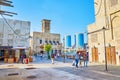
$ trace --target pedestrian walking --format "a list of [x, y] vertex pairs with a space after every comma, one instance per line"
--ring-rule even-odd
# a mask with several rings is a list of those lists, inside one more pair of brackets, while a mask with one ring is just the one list
[[79, 56], [79, 51], [77, 51], [75, 55], [75, 64], [76, 62], [75, 66], [78, 68]]
[[52, 64], [54, 64], [54, 60], [55, 56], [52, 52], [51, 57]]
[[18, 59], [18, 64], [19, 62], [22, 63], [22, 56], [21, 53]]
[[24, 55], [24, 54], [21, 54], [21, 62], [23, 65]]
[[23, 58], [22, 61], [23, 59], [22, 63], [25, 64], [26, 62], [26, 54], [23, 54]]
[[42, 61], [43, 55], [43, 51], [40, 51], [40, 58]]
[[83, 56], [81, 51], [79, 54], [79, 58], [80, 56], [79, 60], [81, 61], [79, 61], [79, 65], [82, 66]]
[[84, 63], [84, 67], [87, 67], [88, 65], [88, 53], [84, 53], [83, 58]]

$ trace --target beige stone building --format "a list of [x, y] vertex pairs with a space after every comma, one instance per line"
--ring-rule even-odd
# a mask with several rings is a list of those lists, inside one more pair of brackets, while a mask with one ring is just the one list
[[42, 22], [42, 32], [32, 32], [31, 37], [32, 35], [32, 38], [30, 42], [31, 48], [31, 52], [34, 53], [40, 53], [40, 52], [45, 50], [43, 48], [45, 44], [51, 44], [52, 47], [51, 52], [54, 52], [52, 53], [57, 52], [61, 52], [62, 44], [61, 46], [60, 38], [60, 34], [52, 33], [50, 33], [50, 20], [43, 19]]
[[[95, 16], [95, 21], [94, 23], [89, 25], [88, 28], [88, 40], [89, 52], [90, 56], [89, 54], [90, 60], [92, 62], [96, 62], [105, 63], [105, 58], [108, 64], [119, 65], [120, 65], [120, 31], [119, 33], [120, 29], [120, 0], [94, 0]], [[106, 54], [106, 59], [105, 56], [105, 52]], [[102, 28], [104, 27], [105, 29]]]

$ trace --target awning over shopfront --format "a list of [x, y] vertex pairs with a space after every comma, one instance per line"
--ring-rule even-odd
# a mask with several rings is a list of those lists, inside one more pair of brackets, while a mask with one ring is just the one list
[[14, 50], [25, 49], [30, 49], [27, 47], [13, 47], [12, 49]]
[[0, 50], [8, 50], [14, 47], [10, 46], [0, 46]]

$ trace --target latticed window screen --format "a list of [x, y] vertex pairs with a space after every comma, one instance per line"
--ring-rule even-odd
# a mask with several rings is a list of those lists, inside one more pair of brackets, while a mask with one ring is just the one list
[[97, 42], [98, 40], [98, 35], [96, 34], [92, 34], [91, 37], [91, 42]]
[[111, 7], [117, 4], [118, 4], [118, 0], [110, 0], [111, 6]]

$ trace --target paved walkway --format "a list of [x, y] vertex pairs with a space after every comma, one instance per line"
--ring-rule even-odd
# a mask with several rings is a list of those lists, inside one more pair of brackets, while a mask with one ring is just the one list
[[[86, 69], [94, 72], [107, 75], [108, 73], [108, 75], [112, 75], [119, 76], [120, 78], [120, 66], [107, 65], [107, 70], [106, 72], [105, 65], [106, 64], [94, 63], [88, 63], [88, 67]], [[73, 60], [71, 59], [65, 59], [65, 62], [64, 59], [64, 58], [60, 59], [57, 59], [57, 61], [63, 62], [64, 64], [64, 62], [68, 64], [71, 65], [71, 64]], [[86, 67], [80, 66], [79, 65], [80, 69], [84, 69]], [[83, 63], [82, 64], [83, 66]]]
[[[79, 80], [77, 79], [82, 80], [92, 80], [94, 79], [90, 79], [82, 76], [75, 75], [71, 73], [64, 71], [56, 69], [53, 68], [59, 68], [66, 67], [70, 66], [63, 63], [55, 62], [55, 64], [48, 63], [46, 64], [47, 63], [43, 64], [36, 63], [32, 64], [34, 63], [28, 64], [1, 64], [0, 69], [0, 80], [30, 80], [30, 79], [34, 80], [32, 79], [37, 80]], [[49, 60], [48, 61], [49, 63]]]
[[87, 67], [83, 67], [79, 66], [79, 68], [76, 68], [72, 66], [71, 61], [73, 60], [67, 60], [69, 61], [65, 63], [64, 64], [62, 60], [61, 63], [59, 60], [55, 61], [55, 64], [51, 64], [51, 60], [49, 60], [45, 58], [46, 59], [40, 60], [34, 59], [34, 62], [27, 64], [20, 64], [22, 63], [18, 64], [17, 63], [11, 64], [9, 64], [1, 62], [0, 63], [0, 80], [32, 80], [30, 79], [35, 80], [120, 80], [120, 66], [114, 66], [108, 65], [108, 71], [105, 71], [105, 67], [106, 66], [102, 65], [95, 63], [89, 63], [89, 66]]

